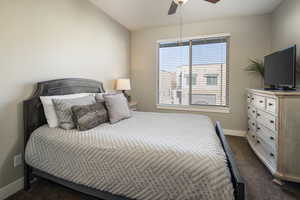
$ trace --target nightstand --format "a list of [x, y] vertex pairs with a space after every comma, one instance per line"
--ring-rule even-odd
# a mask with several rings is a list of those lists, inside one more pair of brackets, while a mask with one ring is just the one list
[[138, 103], [134, 101], [130, 101], [129, 103], [129, 107], [132, 111], [136, 111], [139, 109], [137, 107]]

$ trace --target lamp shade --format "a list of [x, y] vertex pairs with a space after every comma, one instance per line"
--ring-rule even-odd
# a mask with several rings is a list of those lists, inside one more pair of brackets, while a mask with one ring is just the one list
[[172, 0], [177, 4], [184, 4], [189, 0]]
[[116, 90], [131, 90], [130, 79], [118, 79], [116, 85]]

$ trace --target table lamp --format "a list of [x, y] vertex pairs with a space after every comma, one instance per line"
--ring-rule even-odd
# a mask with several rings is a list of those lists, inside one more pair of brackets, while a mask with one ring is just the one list
[[131, 98], [126, 92], [126, 91], [131, 90], [131, 88], [130, 79], [118, 79], [116, 82], [116, 90], [122, 91], [124, 95], [127, 99], [129, 102]]

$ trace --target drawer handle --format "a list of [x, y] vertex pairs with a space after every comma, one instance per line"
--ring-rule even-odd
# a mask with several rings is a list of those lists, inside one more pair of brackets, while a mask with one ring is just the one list
[[274, 154], [272, 153], [269, 154], [271, 155], [269, 156], [274, 157]]
[[272, 120], [269, 121], [271, 122], [269, 123], [274, 124], [274, 121]]
[[273, 104], [271, 103], [267, 104], [270, 106], [273, 106]]
[[257, 113], [257, 116], [260, 117], [262, 115], [259, 113]]
[[252, 123], [253, 126], [255, 126], [255, 123]]
[[254, 98], [250, 98], [253, 100], [254, 100]]
[[253, 113], [255, 113], [254, 109], [252, 112]]
[[263, 103], [262, 99], [261, 101], [260, 99], [259, 103]]
[[248, 128], [248, 131], [250, 131], [250, 128]]
[[274, 137], [271, 136], [270, 139], [273, 140], [274, 140]]
[[261, 130], [261, 128], [259, 127], [257, 127], [257, 130]]
[[250, 109], [250, 106], [248, 106], [248, 109]]
[[253, 136], [252, 134], [252, 138], [255, 138], [254, 134]]
[[258, 145], [260, 142], [258, 139], [257, 141]]

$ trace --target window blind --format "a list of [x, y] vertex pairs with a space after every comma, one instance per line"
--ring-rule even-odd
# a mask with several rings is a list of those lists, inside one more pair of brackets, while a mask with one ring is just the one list
[[[229, 67], [228, 63], [229, 51], [229, 36], [224, 37], [211, 37], [198, 39], [186, 40], [180, 43], [176, 41], [172, 42], [165, 42], [159, 43], [159, 79], [158, 104], [199, 105], [229, 106]], [[217, 79], [207, 82], [207, 76], [209, 76], [212, 75]]]

